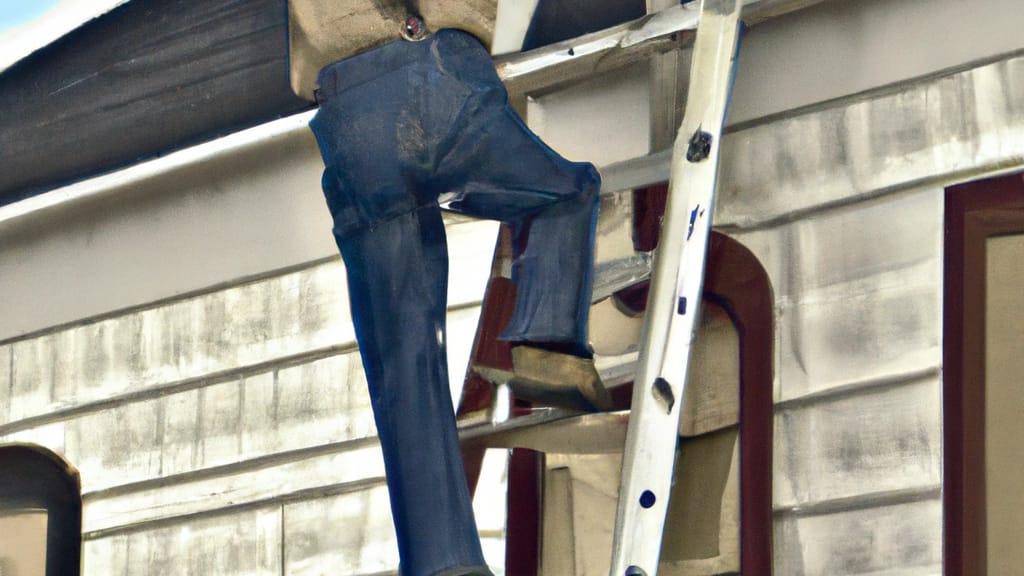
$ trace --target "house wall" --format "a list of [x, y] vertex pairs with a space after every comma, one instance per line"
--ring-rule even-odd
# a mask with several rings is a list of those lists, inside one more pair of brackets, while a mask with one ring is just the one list
[[[44, 210], [3, 223], [0, 257], [10, 272], [3, 275], [5, 339], [0, 340], [0, 441], [31, 441], [54, 449], [80, 470], [84, 497], [84, 574], [320, 574], [325, 565], [343, 575], [394, 573], [398, 559], [375, 429], [349, 311], [344, 268], [333, 244], [329, 218], [320, 198], [295, 199], [307, 192], [319, 196], [319, 156], [304, 129], [205, 155], [140, 178], [119, 177], [125, 181], [63, 208]], [[447, 220], [452, 279], [449, 292], [448, 343], [453, 387], [460, 389], [495, 244], [495, 224], [454, 218]], [[481, 527], [492, 532], [485, 544], [501, 553], [502, 515], [481, 515]]]
[[[775, 436], [773, 496], [775, 573], [818, 575], [878, 573], [933, 574], [942, 573], [941, 430], [941, 287], [944, 186], [1000, 172], [1024, 169], [1024, 68], [1019, 41], [997, 20], [1016, 8], [993, 1], [971, 6], [979, 11], [967, 17], [963, 3], [852, 2], [823, 5], [750, 31], [742, 49], [734, 102], [722, 155], [723, 169], [716, 216], [717, 228], [751, 248], [769, 271], [776, 301]], [[600, 99], [590, 92], [606, 79], [579, 89], [535, 99], [530, 110], [545, 138], [580, 159], [614, 152], [621, 161], [629, 130], [614, 128], [595, 136], [591, 120], [601, 114], [579, 109], [576, 102]], [[973, 30], [986, 37], [977, 51], [936, 45], [943, 29]], [[646, 122], [641, 95], [628, 101], [606, 104], [602, 112], [614, 116], [622, 110]], [[633, 154], [648, 151], [642, 138], [633, 137]]]
[[[346, 303], [343, 267], [337, 260], [319, 190], [320, 161], [302, 118], [276, 122], [273, 135], [238, 136], [123, 173], [51, 192], [84, 198], [21, 215], [25, 203], [0, 210], [0, 440], [36, 441], [62, 453], [81, 470], [85, 500], [85, 574], [193, 573], [316, 574], [323, 565], [340, 574], [387, 574], [396, 567], [382, 473]], [[778, 574], [939, 573], [941, 560], [940, 441], [942, 185], [1024, 165], [1024, 66], [1010, 0], [979, 3], [876, 0], [827, 4], [750, 30], [741, 61], [716, 219], [721, 229], [754, 250], [771, 275], [776, 305], [775, 560]], [[645, 155], [649, 128], [646, 71], [633, 69], [580, 88], [531, 101], [530, 123], [565, 155], [608, 163]], [[452, 269], [450, 327], [451, 366], [464, 366], [493, 247], [493, 225], [449, 220]], [[979, 31], [970, 42], [942, 42], [956, 30]], [[481, 526], [500, 538], [500, 526]]]
[[[106, 177], [68, 186], [46, 196], [101, 193], [112, 201], [88, 205], [78, 202], [31, 217], [7, 218], [17, 207], [0, 207], [0, 318], [0, 341], [53, 326], [148, 303], [329, 256], [335, 252], [319, 187], [321, 166], [311, 134], [303, 128], [307, 115], [273, 123], [273, 128], [243, 133]], [[826, 3], [752, 28], [745, 37], [729, 123], [742, 125], [852, 94], [1010, 54], [1023, 49], [1015, 26], [1016, 0], [989, 0], [967, 4], [959, 0], [857, 0]], [[531, 125], [567, 155], [604, 163], [645, 154], [648, 107], [643, 68], [627, 70], [628, 82], [609, 83], [570, 95], [551, 95], [548, 106], [530, 108]], [[969, 42], [950, 41], [952, 31], [971, 38]], [[226, 152], [240, 147], [251, 152], [240, 156]], [[188, 165], [188, 170], [167, 170], [166, 165]]]
[[1013, 0], [985, 0], [970, 2], [959, 0], [845, 0], [827, 2], [807, 10], [750, 29], [744, 38], [734, 98], [730, 112], [730, 123], [741, 123], [904, 81], [1000, 57], [1023, 49], [1014, 15], [1019, 14], [1019, 4]]
[[941, 286], [944, 185], [985, 174], [1024, 168], [1022, 58], [1014, 57], [836, 103], [734, 133], [726, 146], [747, 163], [736, 165], [720, 199], [719, 222], [760, 257], [772, 277], [776, 301], [776, 402], [774, 499], [776, 568], [780, 574], [940, 573], [942, 560], [941, 463]]

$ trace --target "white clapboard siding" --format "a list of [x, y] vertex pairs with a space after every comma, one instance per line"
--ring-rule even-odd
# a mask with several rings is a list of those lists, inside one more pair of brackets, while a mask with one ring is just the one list
[[[84, 500], [85, 574], [281, 574], [317, 573], [326, 565], [345, 574], [388, 574], [397, 570], [397, 554], [367, 386], [349, 314], [343, 264], [337, 258], [296, 269], [20, 339], [0, 347], [0, 441], [31, 441], [62, 453], [81, 473]], [[449, 293], [448, 338], [453, 389], [459, 389], [473, 339], [494, 244], [494, 224], [455, 219], [448, 224], [452, 277]]]
[[942, 189], [927, 188], [858, 203], [815, 214], [793, 222], [734, 236], [758, 255], [769, 274], [776, 300], [777, 373], [780, 389], [776, 400], [783, 402], [840, 389], [937, 370], [941, 364]]
[[900, 504], [848, 510], [811, 516], [783, 515], [775, 520], [775, 574], [790, 576], [841, 576], [861, 574], [877, 574], [909, 576], [937, 576], [942, 573], [942, 502], [936, 493], [931, 498]]

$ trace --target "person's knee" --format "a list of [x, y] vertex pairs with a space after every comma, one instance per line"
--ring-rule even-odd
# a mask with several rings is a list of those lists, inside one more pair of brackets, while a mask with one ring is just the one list
[[589, 163], [577, 163], [578, 167], [576, 181], [576, 197], [585, 204], [596, 206], [599, 201], [601, 182], [600, 174], [594, 165]]

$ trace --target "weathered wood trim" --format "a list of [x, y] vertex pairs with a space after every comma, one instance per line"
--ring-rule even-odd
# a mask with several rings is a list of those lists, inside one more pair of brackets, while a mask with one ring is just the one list
[[772, 291], [768, 274], [752, 252], [738, 242], [714, 231], [710, 239], [705, 280], [705, 297], [718, 303], [726, 310], [739, 332], [740, 347], [740, 525], [741, 570], [745, 574], [770, 574], [772, 569], [772, 514], [773, 384], [774, 376], [773, 359], [774, 327]]
[[954, 186], [946, 189], [946, 217], [944, 326], [943, 415], [944, 454], [943, 462], [944, 572], [945, 576], [970, 576], [986, 573], [985, 421], [985, 341], [986, 239], [995, 235], [1024, 232], [1024, 177], [1020, 173]]

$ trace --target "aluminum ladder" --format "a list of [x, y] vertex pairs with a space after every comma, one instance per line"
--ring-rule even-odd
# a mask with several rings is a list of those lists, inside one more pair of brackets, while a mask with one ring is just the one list
[[[704, 270], [719, 164], [719, 147], [737, 59], [741, 15], [756, 18], [757, 9], [785, 12], [784, 1], [700, 0], [699, 10], [676, 5], [647, 16], [641, 23], [632, 23], [495, 62], [514, 103], [531, 92], [584, 79], [629, 62], [657, 57], [692, 41], [693, 48], [686, 110], [671, 152], [668, 204], [652, 272], [649, 302], [645, 317], [630, 412], [587, 415], [588, 425], [622, 429], [626, 438], [612, 554], [611, 576], [654, 576], [657, 570], [675, 462], [679, 423], [689, 363], [700, 307]], [[575, 413], [552, 410], [523, 417], [461, 427], [462, 440], [494, 447], [567, 445], [582, 439], [573, 437]], [[658, 165], [666, 162], [664, 153], [602, 171], [605, 180], [620, 178], [636, 186], [657, 182]], [[635, 176], [624, 178], [615, 172], [647, 172], [649, 182], [639, 183]], [[568, 43], [573, 59], [558, 58], [566, 52]]]

